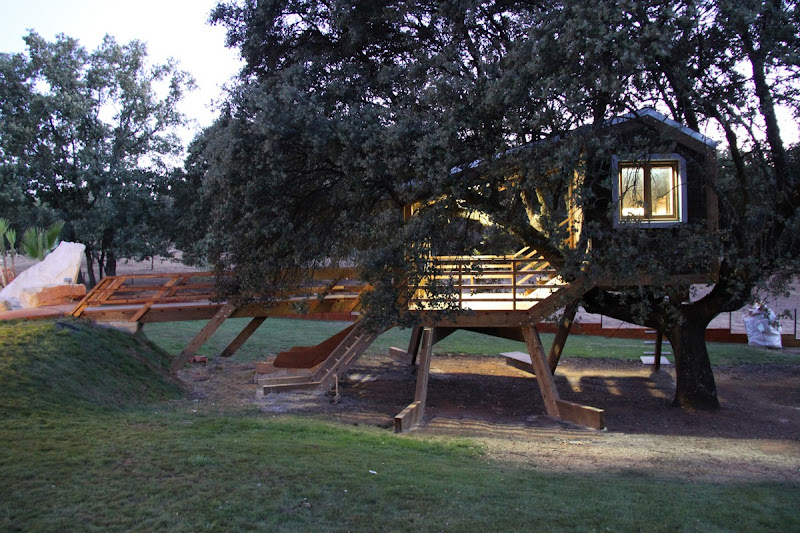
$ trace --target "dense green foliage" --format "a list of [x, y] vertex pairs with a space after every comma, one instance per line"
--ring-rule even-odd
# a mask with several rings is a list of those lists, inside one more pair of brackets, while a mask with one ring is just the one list
[[86, 244], [90, 283], [95, 283], [94, 264], [99, 268], [98, 275], [115, 272], [117, 257], [141, 258], [167, 252], [167, 237], [162, 226], [166, 211], [165, 198], [170, 174], [184, 149], [174, 131], [186, 121], [176, 107], [186, 90], [194, 84], [190, 77], [172, 63], [148, 66], [145, 43], [134, 41], [122, 46], [108, 36], [96, 50], [90, 53], [74, 39], [61, 35], [50, 43], [34, 32], [25, 37], [27, 53], [0, 55], [0, 211], [20, 233], [25, 227], [48, 225], [56, 219], [65, 220], [64, 239]]
[[[596, 311], [659, 329], [672, 339], [679, 367], [676, 404], [715, 408], [718, 402], [702, 331], [716, 314], [742, 306], [760, 281], [781, 280], [798, 271], [800, 180], [776, 124], [776, 104], [797, 112], [798, 11], [794, 2], [660, 1], [587, 2], [570, 0], [544, 3], [469, 0], [449, 2], [322, 2], [307, 0], [222, 1], [211, 19], [227, 26], [229, 45], [239, 47], [246, 64], [221, 116], [197, 141], [188, 164], [187, 190], [201, 189], [201, 195], [185, 195], [187, 210], [200, 216], [187, 222], [182, 245], [226, 270], [236, 269], [221, 288], [230, 298], [267, 300], [298, 281], [301, 271], [319, 265], [356, 263], [374, 290], [363, 298], [368, 320], [373, 324], [414, 323], [404, 303], [407, 290], [430, 273], [429, 253], [494, 253], [530, 246], [545, 254], [568, 280], [589, 265], [592, 275], [626, 280], [646, 272], [652, 279], [648, 286], [611, 292], [595, 290], [584, 298]], [[719, 194], [720, 229], [694, 223], [656, 233], [634, 224], [614, 229], [611, 222], [609, 154], [670, 153], [672, 140], [646, 128], [623, 145], [602, 133], [610, 116], [652, 106], [698, 131], [722, 131], [728, 147], [719, 169], [707, 169], [700, 178]], [[711, 273], [720, 262], [717, 289], [690, 304], [687, 285], [675, 286], [670, 275], [681, 272]], [[564, 241], [568, 202], [583, 207], [586, 218], [579, 246], [569, 250]], [[419, 209], [409, 220], [402, 219], [402, 208], [418, 201]], [[447, 297], [449, 287], [428, 285], [435, 295]], [[582, 187], [568, 188], [576, 172], [583, 176]], [[489, 230], [474, 222], [477, 214], [493, 224]], [[604, 244], [586, 251], [589, 240]]]

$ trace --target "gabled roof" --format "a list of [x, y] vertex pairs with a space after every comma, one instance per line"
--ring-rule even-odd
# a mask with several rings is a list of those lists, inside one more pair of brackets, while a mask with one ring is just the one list
[[609, 119], [603, 124], [606, 126], [611, 126], [638, 119], [645, 117], [650, 117], [680, 131], [686, 135], [695, 139], [712, 148], [716, 147], [718, 143], [702, 134], [674, 120], [651, 108], [644, 108], [639, 110]]
[[[643, 108], [632, 112], [608, 119], [603, 123], [603, 127], [609, 127], [644, 119], [654, 120], [672, 128], [689, 137], [711, 148], [715, 148], [719, 143], [651, 108]], [[524, 144], [504, 151], [493, 156], [495, 160], [499, 159], [525, 149], [531, 149], [544, 143], [552, 143], [561, 141], [561, 135], [554, 136]], [[451, 174], [457, 174], [461, 172], [476, 168], [485, 162], [479, 159], [470, 163], [457, 166], [450, 170]], [[570, 131], [585, 131], [588, 126], [584, 126]]]

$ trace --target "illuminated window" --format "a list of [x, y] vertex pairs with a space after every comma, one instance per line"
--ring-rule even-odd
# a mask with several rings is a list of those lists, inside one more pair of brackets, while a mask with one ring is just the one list
[[615, 178], [614, 199], [618, 208], [617, 222], [639, 221], [657, 225], [668, 225], [684, 221], [685, 213], [685, 183], [682, 160], [678, 155], [667, 159], [652, 159], [645, 161], [620, 161], [615, 158], [614, 170]]

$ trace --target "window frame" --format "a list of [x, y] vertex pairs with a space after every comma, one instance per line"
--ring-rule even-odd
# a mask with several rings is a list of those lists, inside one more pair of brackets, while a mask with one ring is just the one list
[[[613, 223], [615, 227], [625, 224], [639, 224], [654, 228], [668, 227], [687, 222], [688, 207], [686, 169], [686, 161], [681, 155], [674, 154], [651, 154], [644, 158], [636, 159], [623, 159], [616, 155], [612, 155], [612, 199], [614, 207]], [[676, 211], [676, 216], [670, 217], [648, 215], [647, 208], [651, 208], [649, 196], [651, 190], [649, 181], [651, 168], [659, 165], [671, 167], [674, 172], [678, 183], [673, 192], [673, 199]], [[645, 170], [644, 177], [645, 216], [640, 217], [636, 216], [623, 217], [621, 209], [622, 169], [642, 166]]]

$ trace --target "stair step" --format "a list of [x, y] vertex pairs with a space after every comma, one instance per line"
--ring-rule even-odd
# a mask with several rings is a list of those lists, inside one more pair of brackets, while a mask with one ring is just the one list
[[[662, 351], [661, 354], [662, 356], [671, 355], [672, 355], [672, 353], [668, 351]], [[654, 352], [644, 352], [644, 355], [650, 355], [654, 356], [657, 354]]]
[[355, 338], [346, 346], [340, 344], [312, 375], [292, 376], [280, 378], [267, 378], [259, 381], [259, 386], [263, 386], [263, 394], [294, 390], [313, 390], [328, 389], [332, 387], [337, 377], [342, 375], [353, 361], [362, 354], [377, 336], [377, 334], [362, 334]]
[[310, 382], [313, 380], [311, 374], [307, 374], [300, 376], [269, 377], [262, 378], [257, 381], [259, 386], [266, 385], [286, 385], [301, 384]]
[[312, 382], [300, 383], [291, 383], [268, 385], [263, 385], [263, 394], [267, 394], [275, 392], [306, 390], [316, 390], [322, 383], [318, 381], [310, 381]]

